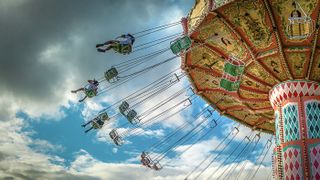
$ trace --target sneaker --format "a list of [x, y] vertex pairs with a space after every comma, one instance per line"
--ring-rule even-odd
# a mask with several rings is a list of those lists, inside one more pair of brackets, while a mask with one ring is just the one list
[[99, 49], [96, 50], [99, 52], [105, 52], [105, 50]]
[[97, 43], [96, 48], [103, 46], [105, 45], [103, 44], [98, 44]]

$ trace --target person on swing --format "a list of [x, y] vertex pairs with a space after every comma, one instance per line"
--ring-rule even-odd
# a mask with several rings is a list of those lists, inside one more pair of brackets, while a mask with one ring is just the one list
[[85, 96], [81, 99], [78, 101], [80, 102], [84, 101], [88, 96], [88, 92], [92, 92], [94, 94], [91, 97], [95, 96], [97, 93], [97, 91], [99, 83], [98, 81], [94, 79], [95, 80], [88, 80], [89, 85], [88, 83], [85, 87], [80, 88], [76, 90], [72, 90], [71, 92], [73, 93], [77, 93], [79, 91], [83, 91], [85, 94]]
[[[117, 52], [125, 54], [125, 53], [129, 53], [132, 51], [132, 47], [135, 40], [135, 37], [132, 35], [128, 33], [129, 34], [124, 34], [118, 37], [114, 40], [110, 40], [102, 44], [97, 44], [96, 47], [98, 52], [105, 52], [111, 49], [113, 49]], [[128, 47], [127, 52], [122, 52], [123, 47]]]

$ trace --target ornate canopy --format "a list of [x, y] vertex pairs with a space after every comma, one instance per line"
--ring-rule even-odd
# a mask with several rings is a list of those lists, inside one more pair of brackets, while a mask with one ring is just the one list
[[[187, 73], [191, 82], [199, 94], [209, 103], [221, 113], [252, 128], [259, 129], [268, 133], [274, 133], [274, 112], [269, 100], [269, 92], [273, 87], [281, 82], [296, 79], [305, 79], [320, 82], [320, 40], [318, 30], [320, 1], [314, 0], [300, 0], [298, 5], [291, 0], [245, 0], [227, 1], [197, 0], [195, 5], [184, 24], [185, 33], [192, 38], [192, 50], [187, 52], [182, 58], [182, 67]], [[229, 91], [221, 87], [221, 81], [225, 71], [225, 62], [231, 57], [235, 57], [245, 64], [244, 71], [239, 80], [241, 86], [235, 91]], [[294, 24], [287, 18], [298, 16], [304, 16], [303, 12], [310, 17], [309, 21], [302, 21]], [[307, 33], [306, 37], [293, 38], [300, 33], [301, 37]]]

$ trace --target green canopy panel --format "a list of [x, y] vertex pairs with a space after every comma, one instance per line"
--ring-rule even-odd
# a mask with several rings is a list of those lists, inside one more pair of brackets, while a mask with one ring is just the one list
[[231, 74], [229, 75], [235, 76], [239, 76], [243, 74], [244, 70], [244, 66], [242, 65], [235, 65], [228, 62], [227, 61], [224, 65], [224, 73]]
[[226, 79], [222, 78], [220, 82], [220, 87], [228, 91], [236, 91], [238, 90], [240, 85], [240, 81], [233, 82]]
[[234, 76], [227, 73], [223, 73], [222, 77], [223, 79], [227, 79], [228, 81], [235, 82], [239, 81], [241, 78], [240, 74], [239, 76]]

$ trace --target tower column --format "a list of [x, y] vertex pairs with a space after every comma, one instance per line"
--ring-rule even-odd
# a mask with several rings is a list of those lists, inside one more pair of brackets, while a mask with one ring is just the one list
[[280, 83], [274, 87], [269, 93], [270, 102], [275, 112], [275, 125], [276, 147], [273, 154], [274, 175], [275, 179], [283, 179], [287, 180], [296, 179], [309, 179], [320, 180], [320, 84], [316, 82], [301, 80], [294, 80]]

